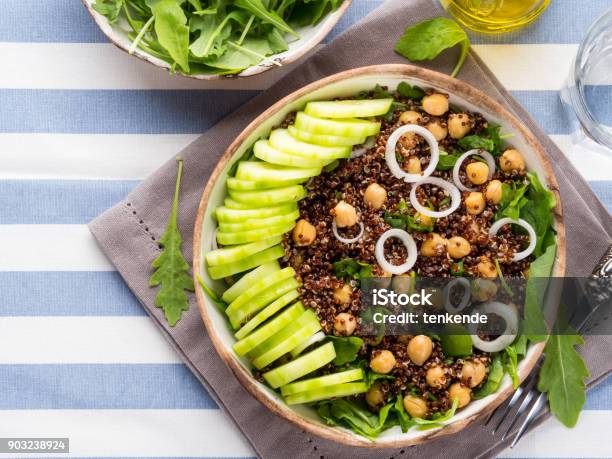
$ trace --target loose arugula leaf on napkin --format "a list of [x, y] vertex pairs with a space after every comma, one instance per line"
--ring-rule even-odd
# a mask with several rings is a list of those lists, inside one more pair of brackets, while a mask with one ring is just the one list
[[182, 239], [177, 220], [179, 196], [183, 165], [183, 160], [178, 158], [178, 169], [174, 196], [171, 214], [165, 231], [159, 240], [163, 252], [153, 261], [152, 266], [156, 269], [148, 282], [151, 287], [162, 285], [155, 298], [155, 305], [163, 310], [166, 318], [170, 326], [174, 326], [180, 319], [183, 311], [189, 310], [189, 300], [185, 291], [194, 291], [194, 284], [189, 272], [190, 267], [182, 253]]
[[452, 78], [456, 76], [461, 68], [468, 54], [470, 43], [469, 39], [466, 33], [457, 23], [450, 19], [443, 17], [440, 17], [424, 21], [413, 26], [407, 28], [402, 36], [396, 44], [395, 51], [412, 61], [432, 60], [436, 57], [443, 51], [456, 45], [461, 45], [461, 52], [456, 65], [451, 74]]
[[538, 390], [547, 393], [551, 413], [561, 421], [566, 427], [573, 427], [577, 423], [580, 412], [586, 400], [585, 387], [585, 379], [589, 376], [589, 372], [584, 362], [575, 347], [584, 344], [583, 338], [578, 335], [567, 335], [553, 334], [549, 339], [545, 349], [545, 358], [539, 375]]

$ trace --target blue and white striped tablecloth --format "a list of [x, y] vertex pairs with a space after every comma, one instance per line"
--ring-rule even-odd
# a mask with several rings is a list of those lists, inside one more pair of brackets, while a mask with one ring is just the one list
[[[259, 79], [208, 84], [172, 77], [115, 49], [97, 29], [78, 0], [0, 0], [0, 437], [70, 437], [71, 455], [82, 457], [249, 457], [255, 453], [168, 346], [95, 243], [85, 224], [125, 196], [139, 181], [229, 112], [275, 81], [283, 70]], [[528, 109], [583, 174], [608, 208], [612, 209], [612, 159], [574, 152], [558, 94], [578, 45], [589, 24], [610, 4], [610, 0], [555, 0], [540, 21], [520, 34], [497, 37], [472, 37], [476, 49], [499, 78]], [[552, 420], [525, 438], [515, 450], [504, 453], [505, 457], [612, 457], [609, 435], [612, 418], [612, 378], [591, 392], [577, 428], [570, 432]], [[355, 0], [332, 37], [380, 4], [381, 0]]]

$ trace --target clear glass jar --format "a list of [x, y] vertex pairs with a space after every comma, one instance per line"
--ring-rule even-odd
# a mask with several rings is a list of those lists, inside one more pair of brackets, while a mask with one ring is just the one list
[[612, 153], [612, 7], [601, 16], [592, 25], [580, 47], [569, 74], [566, 85], [561, 92], [561, 100], [566, 110], [572, 131], [573, 144], [591, 151], [609, 154]]
[[469, 29], [484, 33], [506, 33], [523, 27], [534, 21], [548, 6], [551, 0], [440, 0], [442, 5], [456, 20]]

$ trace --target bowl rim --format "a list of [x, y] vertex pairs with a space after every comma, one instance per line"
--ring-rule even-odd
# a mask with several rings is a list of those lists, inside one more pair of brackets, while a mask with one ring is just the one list
[[[281, 64], [286, 65], [296, 62], [319, 45], [335, 26], [351, 4], [353, 0], [343, 0], [340, 6], [334, 11], [329, 13], [316, 27], [320, 27], [311, 39], [311, 44], [297, 49], [291, 54], [281, 57], [275, 54], [268, 57]], [[130, 56], [134, 56], [156, 67], [170, 71], [170, 64], [138, 48], [130, 55], [128, 48], [117, 39], [111, 25], [105, 17], [94, 10], [92, 6], [93, 0], [81, 0], [85, 7], [102, 33], [109, 39], [112, 44]], [[178, 76], [201, 81], [210, 81], [239, 80], [260, 74], [279, 66], [269, 63], [261, 62], [257, 64], [247, 68], [237, 74], [224, 75], [210, 74], [197, 74], [189, 75], [177, 72]]]
[[[220, 175], [239, 147], [260, 124], [288, 104], [316, 90], [333, 83], [360, 76], [381, 75], [420, 79], [459, 97], [496, 115], [519, 132], [537, 156], [546, 177], [548, 187], [555, 195], [557, 203], [553, 210], [557, 237], [557, 251], [553, 276], [560, 277], [565, 273], [566, 252], [565, 229], [558, 185], [551, 163], [539, 141], [517, 118], [495, 100], [469, 84], [441, 73], [415, 66], [402, 64], [382, 64], [352, 69], [337, 73], [309, 84], [286, 96], [268, 108], [251, 122], [231, 143], [219, 160], [208, 181], [202, 195], [196, 217], [193, 245], [193, 273], [196, 284], [202, 264], [201, 244], [202, 240], [202, 227], [209, 197]], [[205, 296], [201, 288], [196, 287], [197, 304], [206, 329], [218, 353], [248, 392], [274, 413], [309, 433], [346, 445], [370, 448], [393, 448], [411, 446], [460, 431], [474, 421], [488, 415], [513, 392], [512, 385], [497, 393], [495, 398], [477, 412], [443, 428], [415, 438], [368, 440], [337, 428], [324, 425], [303, 417], [288, 406], [273, 400], [246, 369], [239, 362], [231, 350], [226, 349], [209, 316]], [[518, 376], [522, 382], [532, 371], [544, 349], [545, 342], [532, 345], [534, 349], [530, 357], [524, 360]]]

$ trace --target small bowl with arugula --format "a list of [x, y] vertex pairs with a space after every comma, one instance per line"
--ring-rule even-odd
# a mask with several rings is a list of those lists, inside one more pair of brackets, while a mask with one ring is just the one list
[[[438, 73], [407, 65], [381, 65], [350, 70], [318, 81], [282, 99], [253, 121], [228, 148], [205, 187], [195, 226], [193, 270], [200, 313], [215, 348], [247, 390], [271, 410], [309, 432], [342, 443], [366, 447], [397, 447], [411, 445], [460, 430], [499, 405], [534, 367], [543, 350], [546, 337], [523, 334], [518, 327], [517, 305], [489, 301], [504, 277], [563, 276], [565, 263], [564, 229], [554, 173], [540, 143], [516, 118], [487, 96], [467, 84]], [[496, 335], [467, 334], [450, 339], [432, 334], [377, 336], [362, 321], [360, 283], [373, 276], [393, 284], [415, 277], [464, 278], [478, 284], [472, 299], [506, 321], [506, 332]]]
[[319, 44], [331, 30], [350, 5], [351, 0], [273, 0], [267, 3], [260, 0], [191, 0], [179, 2], [172, 0], [83, 0], [85, 6], [103, 33], [119, 48], [149, 63], [192, 78], [204, 80], [215, 80], [236, 76], [245, 77], [255, 75], [296, 61]]

